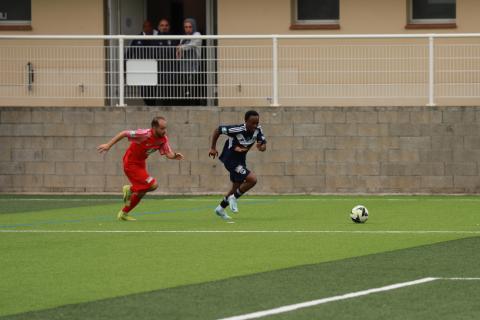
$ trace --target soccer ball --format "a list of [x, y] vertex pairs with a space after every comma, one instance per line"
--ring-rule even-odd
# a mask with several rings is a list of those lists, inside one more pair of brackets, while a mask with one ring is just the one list
[[351, 211], [351, 212], [350, 216], [352, 221], [356, 223], [364, 223], [367, 221], [368, 217], [368, 211], [366, 207], [362, 205], [356, 205]]

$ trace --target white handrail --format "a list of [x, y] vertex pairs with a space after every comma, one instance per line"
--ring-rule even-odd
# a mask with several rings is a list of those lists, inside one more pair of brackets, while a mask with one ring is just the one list
[[17, 39], [44, 40], [51, 39], [74, 40], [78, 39], [89, 40], [114, 40], [123, 39], [127, 40], [142, 39], [191, 39], [191, 38], [219, 40], [224, 39], [273, 39], [274, 37], [278, 39], [386, 39], [391, 38], [395, 39], [402, 38], [459, 38], [480, 37], [480, 33], [446, 33], [442, 34], [431, 33], [427, 34], [349, 34], [327, 35], [241, 35], [197, 35], [193, 36], [181, 35], [150, 35], [146, 36], [142, 35], [0, 35], [0, 39]]

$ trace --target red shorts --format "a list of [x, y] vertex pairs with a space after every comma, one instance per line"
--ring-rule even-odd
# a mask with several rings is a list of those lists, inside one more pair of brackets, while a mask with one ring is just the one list
[[131, 192], [144, 192], [150, 189], [152, 185], [156, 183], [156, 179], [150, 176], [146, 170], [145, 164], [129, 163], [124, 163], [124, 171], [132, 185]]

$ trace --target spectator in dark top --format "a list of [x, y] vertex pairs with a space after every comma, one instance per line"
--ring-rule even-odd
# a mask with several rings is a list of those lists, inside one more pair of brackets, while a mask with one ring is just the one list
[[[174, 93], [176, 81], [175, 80], [176, 63], [175, 56], [175, 49], [178, 44], [178, 40], [168, 39], [160, 39], [157, 41], [158, 49], [158, 56], [159, 60], [158, 65], [158, 77], [159, 85], [158, 96], [161, 98], [157, 101], [159, 105], [172, 105], [174, 101], [172, 98], [179, 96]], [[171, 35], [170, 28], [170, 22], [164, 18], [159, 21], [157, 31], [158, 29], [158, 35]]]
[[[198, 104], [198, 100], [200, 93], [199, 87], [200, 81], [200, 74], [199, 76], [200, 68], [201, 51], [202, 39], [182, 39], [176, 50], [176, 56], [179, 61], [179, 67], [181, 75], [180, 80], [180, 86], [184, 89], [182, 90], [185, 100], [185, 104], [195, 105]], [[184, 20], [184, 34], [193, 36], [202, 35], [197, 31], [196, 22], [194, 19], [189, 18]]]
[[[126, 51], [126, 59], [158, 59], [157, 40], [135, 39], [130, 44]], [[146, 105], [151, 106], [155, 105], [155, 86], [136, 86], [131, 88], [132, 92], [132, 96], [138, 97], [142, 97]], [[143, 24], [143, 31], [139, 34], [145, 36], [151, 35], [155, 35], [159, 32], [153, 28], [151, 21], [147, 20]]]

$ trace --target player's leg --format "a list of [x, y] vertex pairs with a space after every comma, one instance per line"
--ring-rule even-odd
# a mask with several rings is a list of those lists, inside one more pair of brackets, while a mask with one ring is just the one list
[[147, 173], [144, 167], [138, 166], [131, 166], [124, 168], [125, 173], [132, 184], [130, 188], [130, 196], [124, 207], [120, 210], [117, 216], [118, 220], [131, 221], [137, 220], [129, 215], [129, 214], [138, 204], [147, 192], [155, 190], [158, 186], [156, 180]]
[[240, 184], [239, 184], [228, 198], [228, 201], [231, 209], [233, 213], [239, 213], [237, 200], [244, 194], [256, 185], [257, 181], [257, 179], [255, 173], [247, 170], [248, 172], [247, 176], [246, 176], [244, 181]]
[[233, 181], [231, 190], [228, 192], [225, 198], [230, 208], [233, 213], [238, 213], [238, 208], [237, 199], [234, 195], [242, 184], [242, 182], [234, 182]]

